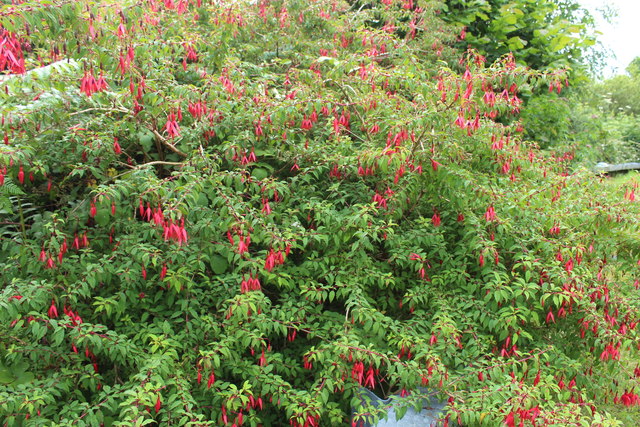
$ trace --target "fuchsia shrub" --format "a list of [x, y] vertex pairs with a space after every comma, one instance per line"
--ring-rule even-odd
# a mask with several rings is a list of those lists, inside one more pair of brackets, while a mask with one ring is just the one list
[[[0, 259], [0, 415], [6, 423], [119, 425], [142, 424], [176, 425], [317, 426], [347, 425], [351, 420], [351, 401], [358, 387], [368, 387], [381, 396], [400, 393], [410, 404], [415, 387], [435, 389], [448, 404], [444, 422], [466, 425], [610, 425], [602, 404], [637, 405], [640, 253], [635, 185], [623, 194], [609, 194], [590, 172], [570, 170], [571, 153], [553, 156], [538, 151], [535, 142], [524, 140], [518, 114], [526, 97], [563, 88], [566, 77], [562, 71], [542, 72], [518, 66], [517, 52], [489, 65], [476, 51], [457, 52], [449, 47], [461, 33], [440, 21], [438, 2], [385, 0], [365, 4], [323, 0], [237, 2], [123, 1], [119, 9], [98, 3], [60, 1], [56, 8], [34, 2], [2, 8], [4, 71], [24, 72], [16, 41], [19, 36], [33, 47], [27, 65], [73, 58], [42, 78], [30, 74], [3, 80], [0, 161], [1, 254]], [[356, 410], [355, 424], [374, 411], [367, 407]]]

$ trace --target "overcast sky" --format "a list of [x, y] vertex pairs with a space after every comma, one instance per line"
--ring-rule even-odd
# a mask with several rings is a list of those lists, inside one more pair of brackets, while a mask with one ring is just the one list
[[[609, 66], [605, 73], [605, 77], [609, 77], [616, 74], [624, 74], [627, 66], [636, 56], [640, 56], [640, 0], [577, 0], [584, 6], [592, 12], [596, 18], [598, 23], [598, 29], [603, 33], [599, 38], [605, 47], [611, 49], [617, 57], [609, 59]], [[603, 19], [602, 14], [597, 11], [607, 6], [611, 6], [618, 11], [618, 16], [609, 24]]]

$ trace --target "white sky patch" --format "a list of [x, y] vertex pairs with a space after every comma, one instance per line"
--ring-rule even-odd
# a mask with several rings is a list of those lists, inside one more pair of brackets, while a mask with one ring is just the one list
[[[589, 10], [596, 18], [598, 31], [603, 34], [598, 37], [601, 43], [615, 54], [615, 58], [608, 58], [608, 66], [604, 71], [605, 78], [618, 74], [625, 74], [625, 69], [634, 58], [640, 55], [640, 0], [579, 0], [579, 3]], [[613, 18], [610, 24], [603, 18], [603, 14], [599, 10], [609, 7], [618, 10], [618, 16]]]

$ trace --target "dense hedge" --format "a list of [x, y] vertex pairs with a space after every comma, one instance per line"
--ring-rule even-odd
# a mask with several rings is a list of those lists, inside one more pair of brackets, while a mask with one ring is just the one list
[[[608, 194], [589, 171], [568, 171], [569, 155], [547, 158], [525, 139], [517, 117], [523, 95], [542, 85], [561, 92], [566, 80], [561, 71], [543, 74], [520, 67], [511, 54], [490, 65], [474, 51], [457, 53], [449, 47], [459, 36], [439, 19], [439, 2], [385, 0], [351, 4], [325, 0], [236, 2], [150, 1], [132, 2], [31, 2], [0, 8], [0, 23], [19, 44], [27, 68], [63, 61], [2, 81], [1, 210], [0, 415], [7, 425], [264, 425], [325, 426], [349, 424], [353, 394], [363, 385], [384, 396], [427, 386], [448, 402], [446, 420], [468, 425], [529, 424], [616, 425], [601, 409], [603, 403], [637, 404], [639, 245], [637, 204], [633, 184], [622, 194]], [[356, 422], [374, 410], [357, 408]]]

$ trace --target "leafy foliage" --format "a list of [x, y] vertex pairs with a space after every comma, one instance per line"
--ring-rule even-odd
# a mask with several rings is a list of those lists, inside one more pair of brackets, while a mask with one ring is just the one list
[[[29, 209], [4, 209], [0, 276], [4, 284], [0, 298], [0, 413], [8, 424], [28, 421], [35, 424], [176, 425], [342, 425], [349, 422], [351, 401], [363, 385], [384, 396], [428, 386], [448, 401], [446, 419], [468, 425], [508, 423], [618, 425], [600, 406], [604, 402], [637, 404], [638, 310], [638, 206], [634, 201], [635, 181], [625, 187], [625, 194], [608, 194], [588, 172], [568, 173], [568, 157], [545, 157], [522, 135], [519, 94], [562, 85], [566, 77], [559, 71], [544, 73], [517, 66], [510, 54], [489, 65], [476, 51], [454, 52], [455, 31], [442, 21], [439, 2], [391, 1], [360, 3], [291, 0], [228, 3], [169, 1], [119, 3], [63, 2], [57, 7], [32, 2], [1, 9], [2, 26], [30, 43], [26, 64], [63, 62], [3, 80], [2, 198]], [[366, 419], [375, 408], [355, 408], [354, 423]]]
[[586, 64], [585, 59], [587, 48], [595, 44], [595, 35], [588, 32], [594, 25], [593, 17], [574, 0], [547, 0], [541, 1], [519, 0], [447, 0], [445, 20], [464, 26], [464, 35], [459, 42], [460, 46], [470, 46], [478, 49], [492, 61], [510, 52], [518, 52], [518, 60], [535, 69], [583, 68]]

